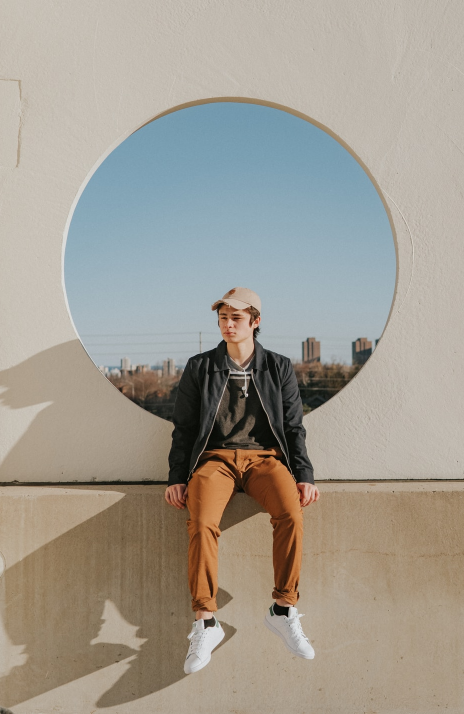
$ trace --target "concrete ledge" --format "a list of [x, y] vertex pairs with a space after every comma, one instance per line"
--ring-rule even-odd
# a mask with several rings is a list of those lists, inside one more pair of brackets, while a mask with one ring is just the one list
[[382, 482], [318, 482], [322, 498], [305, 509], [305, 544], [299, 608], [305, 614], [302, 623], [315, 648], [316, 657], [312, 663], [292, 657], [261, 623], [272, 594], [272, 531], [267, 514], [245, 494], [238, 494], [226, 511], [221, 524], [219, 582], [220, 619], [228, 635], [205, 670], [186, 678], [182, 668], [192, 616], [187, 585], [187, 511], [178, 511], [164, 502], [165, 485], [9, 486], [0, 489], [0, 547], [8, 567], [0, 582], [2, 612], [0, 704], [11, 708], [15, 714], [111, 712], [122, 714], [219, 712], [321, 714], [379, 714], [449, 712], [462, 714], [464, 707], [464, 652], [462, 595], [464, 587], [464, 483], [446, 481]]

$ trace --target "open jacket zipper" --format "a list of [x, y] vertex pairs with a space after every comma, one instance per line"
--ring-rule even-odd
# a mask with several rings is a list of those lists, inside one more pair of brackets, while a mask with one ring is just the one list
[[221, 402], [227, 385], [231, 369], [228, 369], [227, 373], [227, 377], [220, 397], [217, 406], [216, 410], [209, 433], [205, 442], [205, 445], [202, 450], [199, 454], [193, 467], [190, 471], [187, 481], [187, 484], [190, 479], [201, 455], [205, 449], [214, 426], [216, 418], [219, 408]]
[[288, 468], [296, 483], [296, 479], [291, 469], [288, 457], [287, 458], [286, 452], [281, 443], [280, 440], [275, 432], [268, 414], [264, 406], [264, 404], [255, 381], [254, 376], [253, 369], [251, 372], [251, 377], [260, 400], [263, 409], [268, 419], [270, 427], [276, 439], [279, 444], [282, 451], [288, 463]]
[[[251, 377], [260, 401], [262, 407], [267, 417], [271, 430], [275, 437], [287, 461], [289, 471], [296, 483], [296, 479], [293, 473], [285, 450], [281, 442], [272, 425], [269, 415], [264, 406], [262, 398], [254, 378], [254, 374], [252, 369], [251, 373]], [[219, 399], [214, 417], [212, 421], [212, 425], [205, 442], [205, 445], [199, 454], [194, 465], [190, 471], [187, 481], [189, 481], [195, 469], [201, 455], [205, 449], [213, 429], [217, 414], [227, 385], [231, 370], [229, 368], [226, 380], [221, 395]]]

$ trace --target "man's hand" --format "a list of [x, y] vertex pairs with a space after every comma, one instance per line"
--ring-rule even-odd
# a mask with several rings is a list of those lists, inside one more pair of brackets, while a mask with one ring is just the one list
[[304, 507], [308, 505], [313, 501], [317, 501], [319, 497], [319, 493], [318, 489], [315, 485], [310, 483], [301, 482], [296, 484], [296, 486], [299, 492], [300, 502], [300, 506]]
[[166, 488], [165, 495], [165, 499], [169, 504], [174, 506], [178, 509], [184, 509], [188, 486], [184, 484], [176, 484]]

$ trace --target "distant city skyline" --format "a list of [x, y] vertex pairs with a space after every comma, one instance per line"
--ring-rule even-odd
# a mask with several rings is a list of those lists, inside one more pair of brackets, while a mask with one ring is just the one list
[[309, 123], [280, 110], [256, 105], [221, 102], [183, 109], [152, 122], [130, 136], [101, 164], [86, 186], [72, 218], [65, 253], [65, 284], [71, 315], [82, 342], [96, 365], [115, 365], [130, 352], [131, 363], [157, 364], [170, 357], [180, 366], [201, 349], [205, 352], [222, 339], [211, 304], [233, 286], [247, 286], [259, 293], [263, 303], [260, 342], [268, 348], [300, 361], [302, 341], [314, 334], [321, 343], [321, 360], [351, 363], [353, 341], [365, 334], [372, 343], [382, 335], [393, 296], [396, 269], [394, 244], [387, 216], [374, 186], [354, 158], [329, 135]]
[[[146, 363], [134, 363], [129, 357], [125, 356], [120, 358], [120, 367], [118, 368], [114, 365], [99, 365], [100, 370], [117, 369], [131, 371], [138, 370], [145, 371], [145, 369], [158, 370], [163, 373], [163, 376], [170, 376], [174, 375], [177, 368], [184, 368], [186, 362], [177, 362], [173, 359], [168, 357], [160, 362], [154, 364]], [[367, 338], [362, 337], [352, 342], [352, 358], [350, 366], [366, 362], [373, 352], [380, 338], [375, 339], [375, 346], [372, 348], [372, 341], [367, 340]], [[302, 353], [299, 359], [294, 360], [302, 363], [321, 362], [320, 354], [321, 350], [321, 342], [314, 337], [308, 337], [302, 344]]]

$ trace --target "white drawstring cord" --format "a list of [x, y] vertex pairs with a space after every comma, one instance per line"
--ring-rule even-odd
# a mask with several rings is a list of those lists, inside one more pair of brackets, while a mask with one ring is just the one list
[[247, 387], [246, 371], [244, 371], [245, 386], [241, 388], [244, 393], [245, 398], [246, 397], [248, 396]]
[[244, 377], [245, 383], [242, 389], [243, 392], [245, 397], [248, 397], [247, 384], [247, 377], [246, 370], [247, 368], [250, 364], [254, 356], [254, 353], [252, 357], [250, 360], [247, 365], [243, 368], [244, 372]]

